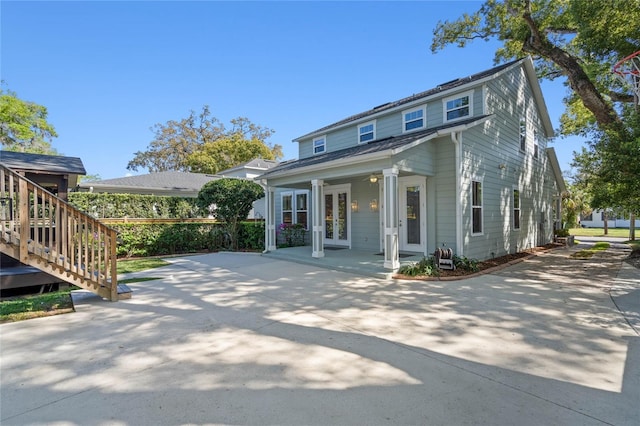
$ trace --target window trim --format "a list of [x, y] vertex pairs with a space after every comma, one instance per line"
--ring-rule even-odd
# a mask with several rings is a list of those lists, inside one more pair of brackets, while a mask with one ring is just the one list
[[[417, 131], [426, 128], [427, 113], [426, 109], [426, 105], [421, 105], [421, 106], [405, 110], [402, 111], [402, 133], [407, 133]], [[422, 126], [410, 129], [406, 129], [406, 125], [411, 122], [418, 121], [418, 119], [415, 119], [407, 121], [406, 119], [406, 115], [417, 111], [422, 111]]]
[[[326, 144], [327, 146], [326, 139], [326, 135], [322, 135], [322, 136], [317, 137], [312, 140], [312, 150], [314, 155], [316, 155], [321, 154], [326, 152]], [[316, 147], [316, 142], [321, 141], [322, 139], [322, 144], [317, 146], [322, 148], [322, 150], [317, 152]]]
[[[512, 225], [512, 229], [515, 231], [519, 231], [521, 228], [521, 222], [522, 214], [521, 216], [522, 206], [522, 202], [521, 191], [519, 187], [514, 185], [512, 188], [512, 210], [513, 214]], [[516, 191], [518, 196], [517, 197], [518, 205], [516, 208]], [[518, 222], [516, 227], [516, 213], [517, 211]]]
[[[281, 198], [280, 211], [281, 224], [285, 223], [284, 218], [285, 212], [291, 212], [291, 224], [298, 224], [298, 212], [307, 212], [306, 216], [307, 218], [306, 223], [303, 224], [305, 229], [309, 229], [310, 210], [309, 209], [310, 205], [310, 201], [309, 190], [298, 190], [294, 191], [285, 191], [279, 194]], [[302, 194], [306, 195], [306, 210], [299, 210], [298, 207], [297, 196]], [[291, 210], [284, 210], [284, 197], [291, 197]]]
[[528, 128], [527, 121], [525, 116], [520, 117], [519, 126], [519, 133], [520, 151], [522, 152], [526, 152], [527, 144]]
[[[443, 123], [454, 122], [459, 120], [466, 119], [473, 116], [473, 98], [474, 92], [473, 90], [469, 90], [443, 99]], [[465, 98], [465, 97], [469, 97], [469, 102], [467, 106], [469, 111], [470, 112], [466, 115], [450, 119], [448, 119], [448, 112], [453, 111], [464, 108], [465, 107], [460, 107], [454, 108], [450, 110], [447, 107], [447, 103], [454, 100]]]
[[[376, 120], [366, 122], [359, 125], [357, 129], [358, 133], [358, 144], [365, 144], [369, 142], [374, 141], [376, 138]], [[373, 129], [369, 132], [363, 133], [361, 133], [361, 131], [364, 127], [368, 126], [371, 125]], [[367, 139], [366, 141], [362, 141], [361, 137], [364, 135], [369, 135], [367, 134], [371, 134], [371, 139]]]
[[540, 139], [539, 133], [537, 129], [534, 129], [533, 136], [534, 141], [533, 156], [535, 159], [539, 158], [540, 143]]
[[[482, 178], [471, 178], [470, 193], [471, 201], [470, 199], [471, 211], [471, 236], [478, 236], [483, 235], [484, 227], [484, 216], [483, 199], [484, 197], [483, 182]], [[480, 209], [480, 232], [474, 232], [474, 209]], [[480, 204], [474, 204], [474, 191], [475, 193], [474, 183], [480, 184]]]

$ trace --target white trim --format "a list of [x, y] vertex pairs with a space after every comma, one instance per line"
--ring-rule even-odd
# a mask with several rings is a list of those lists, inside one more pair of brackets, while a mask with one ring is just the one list
[[[376, 134], [377, 120], [371, 120], [373, 121], [366, 122], [358, 125], [357, 130], [358, 145], [359, 144], [365, 144], [371, 141], [377, 140], [376, 139]], [[362, 127], [369, 126], [370, 124], [373, 128], [372, 131], [363, 134], [367, 134], [371, 133], [372, 134], [372, 138], [365, 141], [360, 140], [362, 135], [361, 132]]]
[[463, 233], [462, 225], [463, 221], [463, 213], [462, 209], [464, 193], [461, 189], [462, 181], [462, 132], [452, 132], [450, 136], [455, 148], [455, 173], [456, 197], [455, 201], [456, 213], [455, 220], [456, 218], [456, 251], [459, 256], [463, 256], [464, 252]]
[[[327, 145], [326, 134], [321, 136], [320, 136], [313, 139], [312, 143], [312, 147], [313, 155], [316, 155], [324, 153], [327, 151]], [[318, 145], [318, 147], [322, 146], [322, 151], [316, 151], [316, 142], [321, 140], [323, 141], [322, 145]]]
[[[521, 153], [526, 153], [527, 149], [527, 141], [529, 132], [528, 129], [528, 122], [526, 114], [522, 114], [518, 122], [518, 139], [519, 149]], [[524, 126], [524, 135], [522, 132]], [[524, 141], [524, 147], [522, 146]]]
[[[483, 178], [481, 177], [474, 176], [470, 178], [469, 195], [470, 199], [469, 203], [471, 211], [470, 210], [471, 228], [471, 236], [479, 236], [484, 235], [484, 205], [483, 201], [484, 197], [484, 192]], [[480, 208], [481, 213], [480, 218], [480, 232], [474, 232], [473, 228], [474, 220], [473, 213], [475, 208]], [[480, 204], [473, 204], [474, 188], [474, 182], [480, 183]]]
[[[458, 93], [452, 96], [447, 97], [442, 99], [443, 113], [443, 123], [453, 122], [471, 117], [474, 115], [473, 106], [474, 98], [474, 90], [472, 89], [467, 91]], [[460, 99], [468, 97], [468, 105], [449, 109], [448, 110], [447, 103], [451, 101]], [[447, 118], [447, 113], [450, 111], [454, 111], [459, 110], [465, 108], [465, 106], [468, 110], [468, 114], [466, 115], [450, 119]]]
[[534, 128], [533, 133], [533, 158], [538, 159], [540, 156], [540, 136], [538, 130]]
[[[520, 231], [522, 228], [522, 192], [518, 185], [513, 185], [511, 195], [511, 228], [513, 232]], [[515, 226], [516, 211], [515, 202], [516, 198], [515, 197], [515, 191], [518, 191], [518, 209], [517, 207], [518, 213], [518, 227]]]
[[[322, 205], [321, 209], [320, 209], [322, 220], [326, 220], [326, 208], [325, 201], [328, 194], [334, 195], [334, 205], [331, 207], [334, 208], [334, 238], [330, 239], [326, 239], [324, 223], [323, 221], [322, 245], [323, 244], [346, 246], [350, 249], [351, 247], [351, 234], [352, 230], [351, 211], [351, 183], [346, 184], [334, 185], [327, 185], [323, 187], [323, 196], [321, 201]], [[340, 210], [336, 208], [338, 201], [337, 195], [341, 193], [346, 193], [346, 207], [345, 211], [346, 215], [345, 219], [347, 227], [346, 238], [344, 241], [337, 238], [338, 233], [336, 225], [336, 215]]]
[[[402, 133], [408, 133], [420, 130], [425, 129], [427, 124], [426, 121], [427, 119], [426, 104], [417, 107], [408, 109], [402, 111]], [[422, 126], [409, 129], [406, 128], [407, 123], [418, 121], [420, 118], [407, 121], [406, 119], [406, 115], [412, 113], [416, 112], [421, 110], [422, 114]]]
[[[399, 231], [399, 249], [414, 252], [424, 252], [427, 238], [426, 215], [426, 177], [418, 175], [398, 177], [398, 186], [400, 207], [399, 212], [399, 220], [405, 219], [404, 228]], [[406, 224], [407, 226], [407, 211], [406, 206], [407, 204], [405, 186], [419, 186], [419, 216], [420, 244], [409, 244], [407, 241]]]

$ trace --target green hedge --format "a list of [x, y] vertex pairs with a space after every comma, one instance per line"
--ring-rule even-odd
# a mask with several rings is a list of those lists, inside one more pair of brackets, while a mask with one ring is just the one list
[[73, 192], [68, 195], [69, 202], [77, 208], [96, 218], [171, 218], [176, 219], [206, 217], [208, 212], [202, 214], [196, 203], [196, 198], [191, 198], [149, 195]]
[[[223, 224], [178, 223], [174, 224], [145, 224], [128, 223], [109, 226], [117, 230], [119, 240], [116, 254], [120, 257], [169, 255], [198, 252], [226, 250], [230, 248], [230, 242]], [[264, 250], [264, 222], [241, 222], [239, 236], [239, 250]]]

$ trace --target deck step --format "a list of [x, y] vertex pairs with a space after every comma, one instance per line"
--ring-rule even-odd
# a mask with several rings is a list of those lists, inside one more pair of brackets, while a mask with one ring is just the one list
[[126, 285], [124, 284], [118, 284], [117, 286], [118, 300], [121, 300], [130, 299], [132, 296], [133, 291]]

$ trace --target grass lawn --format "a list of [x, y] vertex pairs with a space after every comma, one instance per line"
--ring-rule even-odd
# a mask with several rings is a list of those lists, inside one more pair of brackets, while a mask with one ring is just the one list
[[[569, 230], [570, 235], [577, 236], [592, 236], [601, 237], [605, 236], [603, 228], [573, 228]], [[608, 236], [613, 237], [629, 238], [629, 229], [625, 228], [608, 228]]]
[[577, 259], [584, 260], [591, 258], [595, 253], [599, 251], [603, 251], [609, 248], [610, 244], [606, 242], [597, 242], [594, 246], [587, 249], [584, 249], [576, 252], [571, 255], [571, 258]]
[[[0, 301], [0, 323], [19, 321], [34, 318], [73, 312], [74, 308], [70, 292], [78, 287], [73, 286], [68, 289], [50, 293], [31, 295], [13, 297]], [[161, 259], [153, 258], [140, 258], [142, 259], [122, 260], [118, 260], [117, 265], [117, 274], [143, 271], [167, 265], [169, 263]], [[118, 281], [123, 284], [160, 279], [156, 277], [139, 277]]]

